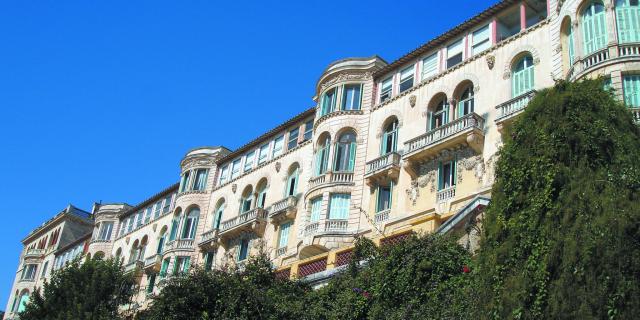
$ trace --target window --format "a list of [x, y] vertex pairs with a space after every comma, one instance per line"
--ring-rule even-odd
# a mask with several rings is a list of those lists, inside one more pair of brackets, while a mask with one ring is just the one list
[[342, 110], [360, 110], [361, 100], [361, 94], [362, 84], [351, 84], [349, 85], [345, 85], [343, 89], [342, 106]]
[[472, 33], [472, 55], [478, 54], [487, 49], [491, 46], [490, 37], [490, 30], [489, 25], [485, 25], [485, 26], [477, 30]]
[[328, 114], [334, 111], [335, 109], [336, 102], [337, 96], [335, 87], [331, 89], [326, 91], [323, 96], [322, 98], [321, 105], [321, 116]]
[[296, 194], [297, 190], [298, 174], [299, 170], [298, 167], [297, 167], [290, 171], [290, 172], [287, 178], [286, 192], [286, 196], [293, 196]]
[[266, 203], [266, 190], [267, 192], [266, 181], [265, 183], [261, 183], [257, 188], [257, 193], [256, 206], [259, 208], [264, 208]]
[[244, 172], [250, 171], [253, 167], [255, 155], [255, 151], [251, 151], [245, 155], [244, 170]]
[[438, 72], [438, 55], [439, 54], [435, 53], [423, 59], [422, 79], [427, 79], [431, 77], [436, 75]]
[[461, 117], [474, 112], [474, 96], [473, 85], [469, 85], [463, 92], [458, 103], [458, 116]]
[[391, 193], [392, 187], [391, 185], [389, 186], [379, 186], [378, 188], [377, 203], [376, 208], [377, 212], [381, 212], [390, 209], [391, 205]]
[[386, 126], [382, 137], [381, 154], [385, 155], [392, 152], [395, 152], [397, 148], [398, 121], [399, 120], [394, 119], [391, 123]]
[[463, 43], [462, 39], [458, 40], [447, 47], [447, 68], [450, 68], [462, 62], [463, 56]]
[[172, 220], [169, 241], [171, 241], [175, 240], [177, 234], [177, 230], [179, 225], [179, 217], [176, 215]]
[[153, 208], [154, 212], [154, 219], [156, 219], [160, 216], [161, 212], [162, 204], [162, 200], [157, 202], [156, 203]]
[[347, 219], [349, 215], [350, 199], [350, 194], [331, 194], [330, 198], [328, 219]]
[[190, 171], [186, 171], [183, 175], [181, 180], [180, 187], [180, 192], [183, 192], [188, 190], [189, 189], [190, 181]]
[[200, 211], [198, 208], [192, 208], [187, 215], [184, 222], [182, 233], [182, 239], [194, 239], [197, 227]]
[[170, 262], [170, 258], [167, 258], [163, 260], [161, 266], [160, 273], [159, 273], [161, 278], [162, 278], [166, 277], [168, 269]]
[[229, 166], [227, 165], [221, 169], [221, 171], [219, 179], [219, 185], [222, 185], [227, 182], [228, 178], [229, 170]]
[[584, 47], [584, 54], [588, 55], [606, 47], [607, 40], [607, 34], [605, 10], [604, 5], [598, 1], [594, 1], [586, 7], [582, 14], [583, 37]]
[[272, 158], [274, 158], [282, 154], [283, 152], [284, 141], [284, 137], [285, 136], [281, 135], [274, 140], [274, 146], [272, 154]]
[[151, 219], [152, 215], [152, 208], [151, 206], [146, 208], [144, 216], [144, 224], [148, 223]]
[[215, 212], [215, 216], [213, 222], [213, 228], [215, 229], [219, 229], [225, 206], [225, 203], [223, 202], [220, 204], [219, 204]]
[[41, 275], [41, 278], [45, 278], [48, 270], [48, 265], [49, 261], [46, 261], [43, 267]]
[[291, 222], [286, 222], [280, 226], [280, 232], [279, 237], [278, 248], [286, 248], [288, 244], [288, 239], [290, 228], [292, 224]]
[[263, 145], [259, 148], [258, 155], [258, 165], [262, 164], [266, 162], [268, 158], [268, 154], [270, 143], [268, 143]]
[[568, 49], [568, 53], [569, 65], [573, 65], [575, 58], [574, 40], [573, 29], [571, 22], [569, 22], [567, 26], [567, 33]]
[[616, 19], [619, 43], [640, 42], [640, 9], [638, 0], [616, 0], [616, 4], [615, 8], [616, 14]]
[[307, 141], [311, 139], [312, 138], [313, 130], [313, 124], [314, 120], [310, 120], [305, 123], [305, 130], [303, 138], [303, 141]]
[[289, 131], [288, 139], [287, 150], [290, 150], [296, 147], [297, 147], [298, 144], [299, 128], [295, 128]]
[[205, 262], [204, 267], [205, 271], [209, 271], [213, 270], [213, 268], [215, 261], [215, 252], [206, 252], [204, 255], [204, 260]]
[[322, 199], [321, 195], [311, 200], [311, 211], [310, 222], [315, 222], [319, 221], [321, 213]]
[[411, 66], [402, 70], [400, 74], [400, 85], [399, 92], [401, 93], [413, 87], [414, 83], [414, 65]]
[[250, 209], [251, 211], [251, 205], [252, 201], [251, 196], [251, 190], [250, 190], [244, 194], [242, 200], [241, 198], [241, 202], [240, 213], [244, 213], [249, 211]]
[[440, 162], [439, 170], [438, 191], [443, 190], [455, 186], [456, 182], [455, 180], [456, 174], [456, 167], [455, 160], [451, 161], [445, 162]]
[[335, 148], [335, 157], [334, 170], [338, 172], [343, 171], [349, 172], [353, 172], [354, 168], [355, 161], [356, 147], [356, 134], [352, 132], [348, 132], [341, 135]]
[[35, 279], [35, 277], [37, 269], [37, 264], [29, 264], [25, 265], [22, 271], [21, 278], [23, 280], [31, 280]]
[[129, 217], [127, 220], [127, 232], [129, 232], [133, 231], [135, 222], [134, 217]]
[[101, 240], [110, 240], [113, 226], [113, 222], [103, 222], [101, 226], [98, 239]]
[[177, 257], [174, 265], [173, 274], [175, 275], [188, 273], [189, 268], [190, 264], [190, 257], [186, 256], [181, 256]]
[[444, 94], [440, 101], [436, 104], [435, 108], [430, 117], [431, 121], [430, 125], [430, 129], [433, 130], [447, 123], [449, 119], [449, 104], [447, 98]]
[[380, 101], [381, 103], [391, 98], [392, 93], [392, 89], [393, 77], [390, 77], [382, 81], [381, 86], [380, 97]]
[[231, 177], [231, 179], [233, 179], [237, 178], [240, 174], [240, 167], [241, 159], [237, 159], [232, 162]]
[[18, 305], [17, 312], [23, 312], [26, 308], [27, 303], [28, 305], [29, 299], [29, 294], [28, 292], [24, 292], [20, 297]]
[[244, 261], [247, 257], [248, 255], [249, 239], [243, 239], [240, 241], [238, 255], [237, 260], [240, 261]]
[[329, 150], [331, 142], [330, 137], [326, 137], [319, 145], [315, 157], [315, 172], [316, 176], [322, 175], [327, 171], [328, 167], [328, 162]]
[[142, 226], [143, 222], [143, 216], [144, 212], [143, 211], [139, 211], [135, 216], [136, 224], [135, 228], [138, 228]]
[[627, 106], [632, 108], [636, 108], [640, 107], [640, 75], [623, 75], [623, 87], [624, 101]]
[[516, 63], [512, 78], [512, 89], [513, 97], [517, 97], [526, 93], [534, 89], [534, 73], [533, 58], [529, 55], [527, 55], [522, 58]]
[[146, 292], [150, 294], [153, 293], [154, 287], [155, 285], [156, 275], [157, 274], [153, 273], [149, 275], [148, 280], [148, 284], [146, 290]]
[[195, 179], [194, 183], [193, 190], [198, 191], [204, 191], [206, 187], [207, 180], [208, 174], [209, 169], [197, 169], [195, 172]]
[[156, 252], [158, 254], [162, 254], [164, 249], [164, 245], [166, 237], [166, 232], [163, 232], [161, 236], [159, 237], [158, 244]]

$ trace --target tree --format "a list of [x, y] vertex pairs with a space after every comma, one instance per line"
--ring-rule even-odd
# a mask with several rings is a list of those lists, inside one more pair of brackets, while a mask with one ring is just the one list
[[175, 277], [167, 281], [161, 292], [154, 300], [150, 308], [138, 314], [136, 318], [140, 320], [171, 319], [179, 320], [206, 319], [300, 319], [304, 312], [304, 295], [309, 289], [305, 284], [285, 279], [277, 279], [267, 255], [261, 254], [250, 259], [242, 269], [234, 268], [220, 270], [208, 271], [197, 269], [186, 275]]
[[483, 225], [485, 230], [478, 259], [478, 311], [477, 318], [513, 319], [548, 319], [553, 318], [582, 319], [623, 319], [636, 317], [640, 312], [640, 211], [638, 203], [640, 180], [640, 133], [628, 110], [614, 98], [611, 92], [602, 90], [602, 81], [589, 80], [575, 83], [559, 82], [555, 87], [539, 92], [518, 120], [506, 131], [504, 145], [500, 151], [491, 203], [487, 208]]
[[97, 320], [118, 319], [118, 306], [127, 302], [131, 296], [133, 282], [130, 276], [124, 275], [120, 263], [114, 260], [104, 260], [88, 259], [82, 263], [77, 259], [61, 269], [54, 272], [50, 281], [44, 284], [42, 292], [36, 289], [24, 311], [19, 314], [21, 320], [68, 319], [86, 319]]

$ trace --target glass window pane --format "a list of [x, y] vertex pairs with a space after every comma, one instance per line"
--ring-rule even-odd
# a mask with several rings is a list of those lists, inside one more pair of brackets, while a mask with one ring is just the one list
[[278, 136], [274, 141], [274, 146], [272, 154], [272, 157], [276, 157], [282, 154], [283, 152], [284, 140], [284, 136]]
[[297, 147], [298, 144], [299, 128], [295, 128], [290, 131], [289, 130], [288, 144], [287, 149], [290, 150], [296, 147]]
[[437, 57], [438, 57], [437, 53], [434, 53], [423, 60], [423, 66], [422, 79], [426, 79], [433, 76], [437, 74], [438, 70], [438, 61]]

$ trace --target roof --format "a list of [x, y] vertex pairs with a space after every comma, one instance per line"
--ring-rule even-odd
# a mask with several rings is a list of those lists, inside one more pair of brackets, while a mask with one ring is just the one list
[[148, 198], [140, 203], [134, 206], [120, 214], [120, 217], [126, 216], [139, 210], [145, 207], [154, 202], [159, 198], [162, 198], [171, 193], [178, 190], [179, 182], [175, 183], [161, 191]]
[[92, 235], [92, 231], [90, 231], [64, 246], [57, 249], [55, 252], [56, 255], [65, 251], [89, 239]]
[[502, 0], [475, 16], [465, 21], [441, 35], [427, 42], [384, 67], [373, 74], [374, 78], [377, 78], [385, 75], [391, 71], [413, 60], [446, 43], [477, 24], [485, 20], [490, 18], [501, 11], [518, 2], [515, 0]]
[[297, 122], [315, 114], [315, 107], [312, 107], [298, 114], [292, 118], [265, 133], [254, 139], [225, 156], [217, 160], [216, 163], [220, 164], [230, 160], [246, 152], [254, 147], [258, 145], [265, 139], [285, 129], [291, 125]]
[[44, 230], [60, 221], [65, 217], [72, 218], [87, 224], [92, 224], [90, 217], [90, 213], [86, 211], [69, 204], [67, 207], [50, 219], [48, 220], [38, 227], [32, 230], [22, 241], [23, 245], [30, 241], [30, 239], [34, 238], [40, 235]]

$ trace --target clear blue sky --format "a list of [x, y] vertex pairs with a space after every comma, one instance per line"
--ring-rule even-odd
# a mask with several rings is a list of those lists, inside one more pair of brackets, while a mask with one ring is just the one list
[[31, 230], [71, 203], [89, 211], [93, 201], [137, 203], [178, 180], [180, 159], [189, 148], [206, 145], [222, 145], [233, 149], [313, 105], [314, 85], [321, 72], [332, 61], [346, 57], [378, 55], [390, 62], [493, 4], [495, 0], [405, 1], [292, 1], [288, 3], [264, 1], [33, 1], [7, 0], [0, 4], [0, 165], [3, 183], [0, 187], [3, 223], [0, 239], [4, 261], [0, 266], [0, 310], [5, 308], [22, 247], [20, 241]]

